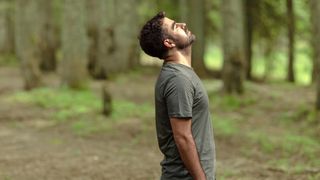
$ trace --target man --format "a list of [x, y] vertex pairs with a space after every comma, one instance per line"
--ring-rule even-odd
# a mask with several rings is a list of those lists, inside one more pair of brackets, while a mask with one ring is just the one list
[[161, 180], [187, 180], [191, 179], [200, 180], [211, 180], [215, 179], [215, 155], [213, 135], [210, 115], [209, 110], [209, 103], [207, 94], [200, 80], [191, 67], [191, 46], [196, 37], [189, 31], [184, 23], [178, 23], [166, 17], [164, 12], [160, 12], [144, 25], [140, 33], [140, 45], [144, 52], [150, 56], [157, 57], [164, 60], [162, 68], [155, 86], [156, 125], [157, 135], [159, 146], [161, 151], [164, 155], [163, 161], [161, 162], [162, 170]]

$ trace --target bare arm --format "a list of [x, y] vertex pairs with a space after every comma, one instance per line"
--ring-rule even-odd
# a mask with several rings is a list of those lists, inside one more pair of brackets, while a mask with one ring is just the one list
[[179, 151], [181, 158], [184, 163], [184, 164], [191, 175], [195, 180], [204, 180], [206, 179], [205, 174], [201, 166], [194, 139], [192, 135], [191, 128], [191, 119], [184, 119], [170, 118], [170, 121], [172, 128], [175, 142]]

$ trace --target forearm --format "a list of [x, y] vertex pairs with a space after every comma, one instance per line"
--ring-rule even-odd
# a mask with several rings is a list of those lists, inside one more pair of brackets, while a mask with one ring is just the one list
[[188, 136], [186, 137], [175, 137], [175, 139], [180, 155], [181, 158], [184, 164], [191, 175], [195, 180], [204, 180], [206, 179], [205, 174], [201, 166], [199, 158], [194, 140], [192, 136]]

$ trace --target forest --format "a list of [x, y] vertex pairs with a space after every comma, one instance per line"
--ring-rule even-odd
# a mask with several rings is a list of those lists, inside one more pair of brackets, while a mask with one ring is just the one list
[[154, 100], [154, 85], [161, 68], [163, 61], [146, 55], [139, 46], [139, 32], [145, 22], [159, 12], [164, 11], [166, 16], [179, 22], [185, 22], [196, 38], [192, 48], [192, 67], [202, 81], [208, 93], [216, 148], [217, 164], [216, 174], [218, 180], [254, 180], [261, 179], [284, 180], [320, 180], [320, 19], [320, 0], [0, 0], [0, 179], [7, 180], [64, 180], [144, 180], [159, 179], [161, 174], [160, 162], [163, 158], [158, 146], [156, 135]]

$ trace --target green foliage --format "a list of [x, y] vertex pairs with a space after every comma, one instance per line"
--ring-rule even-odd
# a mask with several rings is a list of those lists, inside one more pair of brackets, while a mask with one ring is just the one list
[[178, 1], [166, 0], [156, 0], [158, 1], [158, 5], [159, 11], [164, 11], [166, 12], [166, 16], [171, 18], [173, 19], [177, 19], [178, 21], [179, 17], [179, 11], [176, 9], [179, 8], [178, 3]]
[[220, 5], [221, 1], [216, 1], [206, 0], [206, 18], [206, 24], [205, 28], [206, 34], [209, 38], [210, 39], [214, 38], [215, 39], [219, 38], [221, 26], [222, 24], [220, 8]]
[[[268, 70], [270, 74], [269, 79], [274, 81], [283, 80], [286, 78], [287, 62], [287, 56], [285, 51], [275, 51], [268, 57], [267, 57], [255, 47], [254, 50], [255, 54], [252, 61], [252, 68], [253, 76], [263, 78], [266, 76], [267, 63], [271, 63], [273, 65]], [[295, 70], [296, 80], [298, 84], [305, 85], [310, 84], [311, 80], [312, 63], [310, 57], [310, 46], [303, 41], [298, 41], [296, 44], [296, 50], [295, 67], [294, 65]], [[222, 70], [223, 64], [223, 56], [222, 51], [217, 45], [208, 44], [205, 56], [205, 62], [206, 66], [210, 69], [217, 70]]]
[[285, 21], [286, 13], [285, 6], [285, 2], [283, 1], [265, 0], [262, 1], [249, 1], [254, 4], [252, 4], [253, 16], [254, 29], [255, 29], [254, 33], [258, 39], [265, 39], [269, 40], [275, 38], [280, 35], [281, 31], [285, 29], [286, 28]]
[[296, 21], [295, 20], [296, 30], [296, 36], [298, 39], [308, 41], [310, 38], [311, 26], [310, 28], [311, 23], [309, 23], [310, 21], [310, 13], [309, 9], [310, 9], [308, 0], [301, 0], [299, 1], [293, 1], [295, 17]]
[[[269, 57], [265, 57], [262, 55], [257, 55], [257, 59], [256, 60], [254, 59], [252, 63], [252, 71], [254, 76], [260, 77], [264, 77], [267, 75], [270, 77], [266, 77], [272, 80], [281, 80], [285, 79], [286, 75], [286, 69], [287, 63], [286, 65], [287, 58], [286, 53], [277, 51], [272, 53]], [[265, 74], [268, 68], [269, 74]], [[269, 66], [269, 68], [267, 64], [271, 64]]]
[[223, 65], [223, 58], [222, 49], [217, 46], [218, 45], [208, 44], [206, 50], [205, 57], [204, 55], [205, 61], [205, 65], [210, 69], [222, 69]]
[[140, 18], [140, 22], [141, 26], [149, 19], [155, 15], [157, 11], [157, 9], [155, 0], [145, 1], [144, 0], [140, 0], [140, 5], [138, 7], [138, 12], [139, 16], [143, 18]]

